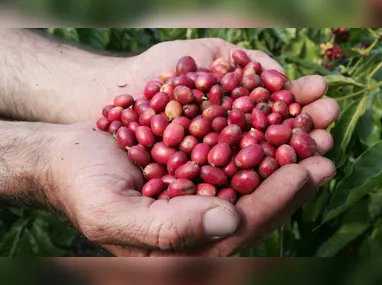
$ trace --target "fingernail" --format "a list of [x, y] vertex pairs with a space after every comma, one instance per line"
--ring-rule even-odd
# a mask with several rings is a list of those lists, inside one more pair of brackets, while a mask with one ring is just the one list
[[220, 237], [229, 235], [233, 233], [236, 229], [239, 223], [239, 217], [231, 211], [225, 208], [220, 207], [216, 207], [206, 212], [203, 218], [203, 224], [205, 235], [209, 237]]
[[209, 237], [208, 240], [211, 241], [216, 241], [225, 237], [217, 236], [211, 236], [213, 237]]
[[324, 94], [324, 96], [327, 92], [329, 88], [329, 86], [330, 85], [326, 84], [326, 88]]
[[320, 180], [319, 184], [319, 188], [320, 187], [328, 183], [335, 175], [335, 174], [332, 176], [326, 177]]

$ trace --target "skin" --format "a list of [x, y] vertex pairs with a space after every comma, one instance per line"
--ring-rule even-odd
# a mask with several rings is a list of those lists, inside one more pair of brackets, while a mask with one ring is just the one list
[[117, 258], [118, 259], [103, 259], [85, 258], [86, 262], [79, 261], [79, 258], [67, 258], [65, 259], [56, 259], [54, 265], [64, 273], [87, 280], [91, 285], [124, 284], [130, 285], [138, 282], [143, 285], [155, 283], [156, 284], [199, 284], [204, 282], [213, 285], [221, 285], [235, 284], [258, 277], [259, 275], [274, 269], [279, 263], [274, 259], [247, 259], [235, 258], [223, 261], [221, 260], [213, 261], [210, 259], [198, 258], [196, 263], [194, 258], [178, 258], [174, 259], [170, 258], [153, 259], [141, 258], [134, 258], [134, 260]]
[[[0, 72], [0, 114], [18, 119], [39, 121], [39, 123], [0, 123], [3, 132], [7, 127], [9, 135], [0, 137], [0, 146], [9, 149], [7, 156], [0, 154], [0, 162], [5, 161], [9, 167], [0, 168], [0, 177], [5, 174], [8, 180], [0, 186], [0, 195], [5, 198], [16, 198], [34, 203], [39, 202], [64, 214], [87, 238], [103, 246], [117, 256], [228, 256], [235, 253], [244, 246], [261, 242], [272, 231], [281, 225], [301, 206], [314, 196], [319, 186], [326, 183], [336, 172], [332, 162], [321, 156], [312, 157], [300, 163], [286, 166], [278, 170], [253, 193], [240, 199], [235, 206], [215, 197], [190, 196], [158, 201], [143, 196], [139, 193], [143, 180], [140, 170], [129, 161], [126, 154], [110, 136], [97, 130], [95, 124], [103, 106], [111, 103], [114, 97], [122, 93], [128, 93], [137, 98], [142, 96], [142, 91], [147, 81], [155, 77], [162, 71], [174, 68], [178, 59], [184, 55], [191, 55], [202, 67], [207, 67], [218, 57], [228, 57], [236, 47], [219, 39], [206, 39], [168, 42], [156, 45], [140, 55], [128, 58], [120, 58], [98, 55], [69, 46], [57, 43], [20, 30], [1, 30], [0, 35], [0, 44], [6, 51], [0, 60], [8, 62], [0, 68], [6, 68], [5, 72]], [[326, 92], [326, 83], [322, 77], [315, 75], [304, 77], [292, 82], [290, 88], [303, 108], [312, 118], [318, 129], [311, 133], [318, 143], [319, 154], [324, 154], [333, 147], [333, 138], [324, 129], [339, 116], [339, 106], [333, 99], [321, 98]], [[265, 53], [247, 50], [251, 58], [259, 61], [265, 69], [273, 68], [283, 72], [281, 67]], [[24, 154], [23, 166], [29, 170], [20, 172], [15, 165], [20, 154]], [[29, 142], [32, 152], [22, 144], [12, 147], [12, 139]], [[210, 209], [221, 210], [214, 219], [205, 213]], [[35, 171], [35, 153], [40, 153], [39, 168]], [[19, 133], [10, 132], [18, 124]], [[19, 183], [21, 175], [26, 183]], [[29, 187], [32, 180], [35, 187]], [[5, 34], [9, 40], [3, 41]]]

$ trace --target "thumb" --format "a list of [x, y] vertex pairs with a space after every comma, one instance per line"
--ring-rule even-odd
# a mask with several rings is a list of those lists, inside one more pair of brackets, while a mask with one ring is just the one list
[[274, 59], [266, 53], [262, 51], [243, 48], [238, 46], [231, 43], [227, 43], [229, 55], [232, 60], [232, 52], [238, 49], [243, 51], [251, 58], [249, 59], [257, 61], [262, 65], [263, 69], [263, 70], [274, 69], [284, 74], [286, 72], [285, 71], [281, 65]]
[[129, 246], [136, 246], [150, 249], [167, 250], [182, 250], [196, 244], [217, 236], [222, 237], [232, 234], [238, 226], [239, 222], [239, 215], [234, 205], [227, 201], [214, 197], [198, 196], [188, 196], [176, 197], [169, 200], [154, 200], [143, 196], [135, 197], [120, 197], [117, 208], [115, 203], [113, 203], [113, 209], [108, 210], [104, 209], [108, 214], [103, 215], [109, 219], [105, 223], [106, 228], [97, 226], [102, 230], [101, 236], [109, 238], [95, 241], [102, 244], [115, 244]]

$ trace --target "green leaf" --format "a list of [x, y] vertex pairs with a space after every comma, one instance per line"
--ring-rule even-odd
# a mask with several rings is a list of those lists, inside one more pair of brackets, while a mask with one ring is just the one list
[[370, 199], [369, 205], [368, 206], [369, 214], [372, 220], [374, 220], [381, 216], [382, 212], [382, 189], [381, 187], [378, 191], [369, 195]]
[[21, 217], [23, 216], [24, 210], [21, 208], [9, 208], [8, 210], [13, 214], [17, 216], [17, 217]]
[[318, 57], [320, 54], [320, 47], [315, 43], [305, 36], [303, 39], [304, 40], [304, 44], [303, 55], [304, 59], [312, 61], [318, 59]]
[[356, 86], [362, 87], [364, 86], [363, 84], [358, 82], [352, 78], [351, 77], [347, 77], [339, 74], [329, 74], [331, 75], [326, 75], [325, 78], [326, 81], [329, 86], [355, 85]]
[[367, 98], [366, 96], [361, 99], [358, 99], [352, 102], [342, 113], [340, 117], [331, 131], [333, 138], [335, 143], [333, 148], [328, 152], [327, 157], [335, 163], [338, 168], [342, 166], [345, 160], [345, 153], [348, 145], [350, 141], [359, 119], [364, 113], [366, 106]]
[[[378, 240], [373, 239], [369, 236], [367, 236], [360, 245], [358, 253], [359, 257], [376, 258], [380, 258], [382, 255], [382, 246]], [[382, 232], [382, 229], [379, 230]]]
[[280, 28], [272, 28], [272, 30], [275, 36], [284, 44], [288, 44], [293, 37], [293, 34], [289, 33], [286, 29]]
[[260, 50], [266, 52], [267, 52], [270, 50], [264, 45], [263, 41], [259, 40], [255, 39], [257, 40], [254, 40], [253, 44], [255, 49]]
[[269, 32], [271, 30], [266, 30], [266, 32], [265, 30], [263, 34], [262, 32], [263, 37], [263, 41], [267, 46], [269, 50], [273, 50], [275, 45], [276, 37], [275, 39], [274, 35]]
[[285, 31], [288, 35], [289, 39], [293, 39], [296, 38], [297, 32], [297, 28], [286, 28], [284, 29]]
[[303, 207], [303, 214], [302, 212], [303, 218], [302, 216], [303, 221], [307, 223], [316, 222], [323, 211], [328, 201], [328, 199], [330, 194], [329, 189], [327, 186], [321, 189], [315, 197], [306, 204]]
[[11, 228], [2, 238], [0, 245], [0, 256], [7, 257], [11, 257], [15, 255], [16, 251], [25, 228], [27, 225], [29, 221], [29, 219], [19, 219]]
[[285, 56], [285, 60], [289, 62], [294, 63], [308, 69], [312, 70], [312, 71], [321, 75], [327, 75], [331, 74], [331, 72], [325, 68], [311, 61], [302, 59], [294, 56], [286, 55]]
[[375, 118], [373, 110], [369, 109], [365, 111], [365, 113], [360, 119], [357, 126], [357, 130], [360, 141], [366, 146], [369, 147], [373, 145], [379, 141], [380, 140], [381, 132], [381, 122], [380, 118]]
[[[382, 255], [382, 219], [379, 219], [375, 224], [373, 229], [371, 233], [365, 238], [360, 246], [359, 251], [359, 255], [363, 257], [381, 257]], [[379, 208], [381, 208], [380, 206], [381, 204], [380, 203]]]
[[15, 249], [15, 253], [14, 255], [18, 257], [27, 257], [40, 256], [36, 242], [36, 238], [33, 235], [28, 228], [26, 228], [23, 233], [19, 240], [16, 248]]
[[64, 31], [64, 36], [66, 40], [74, 41], [75, 42], [79, 42], [79, 36], [77, 32], [77, 29], [75, 28], [65, 28]]
[[296, 80], [298, 78], [296, 74], [296, 70], [294, 65], [290, 64], [285, 64], [284, 67], [285, 72], [289, 79], [290, 78], [292, 80]]
[[[356, 98], [363, 94], [358, 92], [359, 87], [352, 85], [340, 85], [338, 86], [329, 86], [329, 88], [326, 94], [327, 97], [330, 97], [335, 99], [342, 103], [351, 102], [351, 100], [345, 100], [347, 99], [351, 99], [348, 97], [355, 98]], [[353, 90], [357, 88], [357, 92]], [[358, 94], [359, 95], [354, 95], [354, 94]]]
[[56, 36], [63, 39], [70, 41], [79, 42], [79, 36], [76, 28], [49, 28], [47, 31], [48, 33]]
[[117, 52], [126, 51], [128, 44], [128, 40], [126, 36], [127, 33], [128, 35], [128, 31], [126, 29], [122, 28], [112, 28], [110, 32], [110, 41], [108, 45], [108, 49]]
[[371, 147], [355, 160], [352, 171], [338, 183], [325, 215], [324, 219], [322, 223], [323, 224], [337, 217], [349, 209], [369, 193], [376, 191], [382, 182], [382, 141], [381, 141]]
[[64, 251], [54, 246], [51, 241], [49, 236], [43, 227], [42, 221], [36, 220], [33, 224], [31, 231], [32, 234], [36, 237], [36, 241], [38, 248], [38, 256], [51, 257], [59, 257], [63, 255]]
[[358, 78], [362, 78], [367, 77], [374, 68], [378, 65], [380, 61], [379, 58], [382, 51], [379, 51], [374, 54], [370, 56], [364, 58], [362, 63], [356, 70], [353, 75], [354, 77]]
[[255, 249], [257, 258], [258, 257], [277, 257], [280, 255], [280, 251], [279, 238], [278, 230], [276, 230], [272, 232], [272, 233], [260, 246]]
[[251, 247], [241, 251], [240, 256], [243, 257], [278, 257], [280, 254], [279, 239], [278, 230], [275, 230], [268, 236], [266, 240], [256, 247]]
[[380, 92], [375, 95], [375, 99], [372, 105], [373, 110], [374, 114], [377, 118], [382, 119], [382, 92]]
[[[171, 40], [181, 39], [185, 39], [186, 37], [187, 29], [185, 28], [161, 28], [160, 31], [162, 35], [162, 41]], [[220, 29], [216, 30], [219, 31]]]
[[193, 28], [187, 28], [186, 37], [187, 39], [191, 39], [198, 38], [197, 29]]
[[289, 53], [290, 53], [291, 56], [297, 57], [301, 56], [302, 50], [303, 52], [304, 44], [305, 44], [303, 40], [299, 39], [301, 40], [293, 41], [292, 41], [288, 47], [287, 47], [285, 51]]
[[358, 223], [352, 223], [342, 224], [338, 230], [337, 230], [333, 236], [332, 236], [318, 248], [317, 252], [313, 255], [316, 257], [332, 257], [334, 256], [351, 241], [360, 235], [365, 231], [366, 231], [369, 226], [368, 224]]
[[87, 44], [91, 46], [96, 49], [104, 50], [109, 43], [110, 37], [110, 29], [106, 28], [78, 28], [77, 31], [80, 37], [80, 41], [85, 44]]
[[250, 42], [248, 41], [241, 41], [236, 44], [237, 46], [242, 48], [251, 49], [252, 47]]
[[370, 226], [369, 219], [367, 211], [367, 205], [368, 199], [365, 200], [358, 204], [353, 208], [346, 214], [342, 223], [336, 232], [324, 242], [320, 246], [316, 252], [314, 256], [317, 257], [330, 257], [334, 256], [350, 242], [359, 236], [367, 230]]
[[44, 214], [42, 218], [44, 222], [44, 227], [48, 233], [52, 241], [54, 241], [54, 244], [61, 247], [69, 248], [78, 234], [78, 232], [68, 221], [52, 215]]

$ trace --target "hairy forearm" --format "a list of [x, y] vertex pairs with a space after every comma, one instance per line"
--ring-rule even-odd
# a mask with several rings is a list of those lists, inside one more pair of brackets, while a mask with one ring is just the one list
[[51, 137], [43, 125], [39, 123], [32, 123], [8, 122], [0, 121], [0, 130], [1, 134], [0, 141], [0, 201], [17, 202], [42, 202], [45, 198], [43, 193], [44, 184], [47, 180], [48, 170], [47, 165], [48, 160], [47, 155], [53, 142]]
[[125, 59], [106, 56], [94, 53], [63, 43], [51, 38], [45, 37], [30, 30], [16, 29], [1, 29], [0, 37], [0, 116], [26, 120], [60, 123], [71, 123], [83, 119], [89, 119], [93, 114], [83, 107], [91, 103], [102, 104], [107, 96], [118, 89], [118, 79], [107, 78], [111, 71], [122, 67]]

